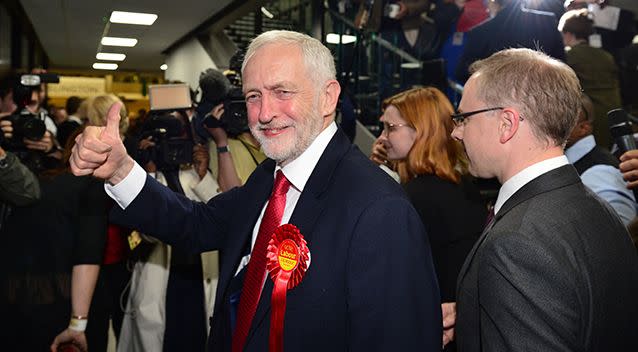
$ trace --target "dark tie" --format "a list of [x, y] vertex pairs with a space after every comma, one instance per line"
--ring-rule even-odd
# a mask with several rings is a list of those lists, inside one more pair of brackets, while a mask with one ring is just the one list
[[256, 311], [266, 275], [267, 249], [268, 244], [275, 229], [280, 225], [286, 202], [286, 194], [290, 186], [290, 182], [286, 178], [280, 170], [276, 174], [273, 190], [271, 195], [260, 225], [259, 230], [247, 269], [241, 293], [237, 316], [237, 321], [232, 340], [232, 352], [238, 352], [243, 350], [254, 315]]
[[488, 215], [486, 220], [486, 224], [484, 228], [483, 233], [487, 232], [488, 231], [492, 228], [495, 218], [494, 206], [490, 206], [489, 209]]

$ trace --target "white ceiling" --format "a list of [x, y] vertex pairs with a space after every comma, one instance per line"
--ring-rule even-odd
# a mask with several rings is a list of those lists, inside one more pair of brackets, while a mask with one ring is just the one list
[[[91, 69], [104, 31], [108, 29], [106, 35], [120, 37], [133, 37], [138, 39], [138, 44], [133, 48], [117, 47], [103, 47], [102, 52], [114, 52], [127, 54], [125, 61], [119, 63], [119, 70], [156, 71], [165, 60], [161, 52], [228, 4], [232, 0], [138, 0], [132, 1], [112, 0], [19, 0], [30, 19], [49, 59], [49, 66], [53, 68], [68, 68]], [[136, 12], [156, 13], [159, 17], [152, 26], [144, 26], [108, 23], [109, 14], [114, 10]]]

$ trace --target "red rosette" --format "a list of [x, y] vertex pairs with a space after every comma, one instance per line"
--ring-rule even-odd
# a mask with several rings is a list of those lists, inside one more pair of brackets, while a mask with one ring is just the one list
[[271, 301], [271, 320], [269, 342], [269, 348], [270, 352], [279, 352], [283, 351], [283, 328], [286, 304], [286, 296], [287, 290], [294, 288], [301, 282], [308, 268], [310, 257], [309, 250], [305, 240], [297, 227], [291, 224], [285, 224], [278, 227], [273, 233], [267, 249], [267, 269], [274, 283]]

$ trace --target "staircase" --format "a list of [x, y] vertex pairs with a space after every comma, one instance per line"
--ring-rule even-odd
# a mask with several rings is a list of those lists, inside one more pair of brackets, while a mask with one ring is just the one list
[[270, 18], [259, 11], [259, 12], [252, 11], [224, 28], [224, 33], [235, 43], [238, 48], [243, 50], [247, 47], [251, 40], [259, 34], [266, 31], [279, 29], [296, 30], [296, 25], [290, 20], [281, 18], [277, 16], [277, 13], [273, 13], [273, 18]]

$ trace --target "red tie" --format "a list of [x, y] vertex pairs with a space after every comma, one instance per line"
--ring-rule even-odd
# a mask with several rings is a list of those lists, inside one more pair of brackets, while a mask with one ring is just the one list
[[266, 276], [267, 250], [268, 244], [275, 229], [280, 225], [286, 202], [286, 194], [290, 186], [290, 182], [286, 178], [280, 170], [276, 174], [272, 193], [262, 219], [257, 237], [248, 263], [239, 303], [236, 326], [232, 339], [232, 352], [239, 352], [243, 350], [250, 326], [258, 305], [259, 300]]

